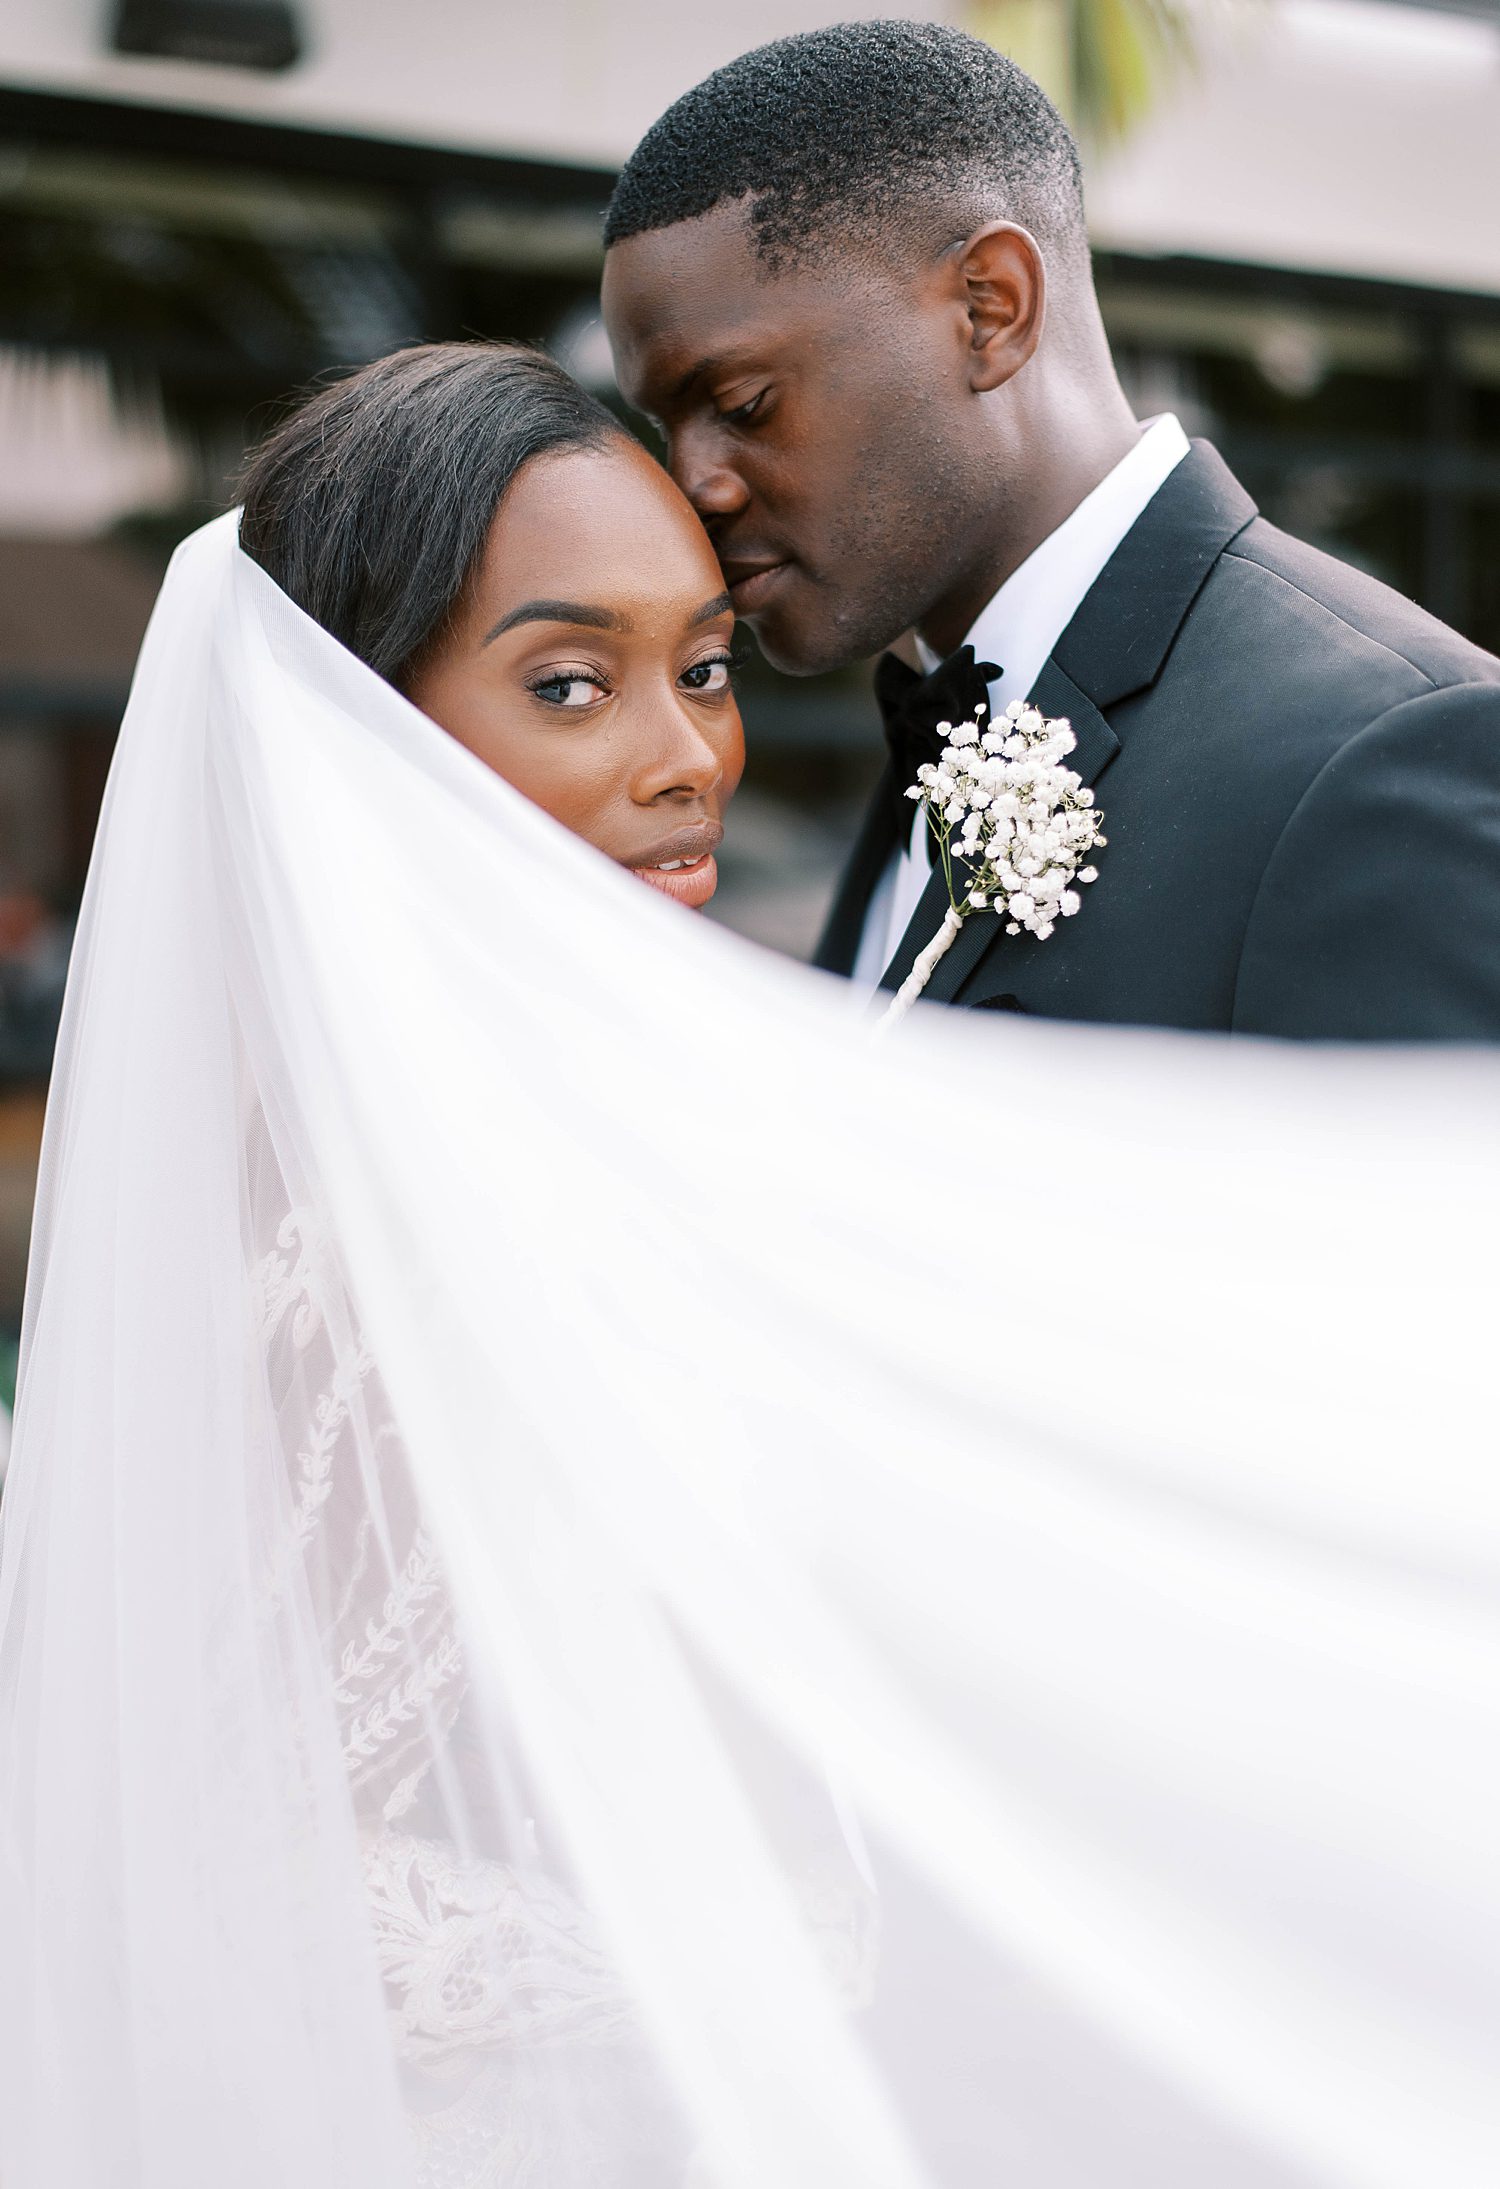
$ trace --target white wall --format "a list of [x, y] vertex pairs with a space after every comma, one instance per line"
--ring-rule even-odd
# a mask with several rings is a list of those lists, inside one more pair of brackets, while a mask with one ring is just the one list
[[[752, 9], [723, 0], [293, 0], [311, 48], [306, 62], [280, 76], [107, 56], [103, 50], [110, 0], [0, 0], [0, 81], [217, 109], [270, 119], [608, 166], [617, 165], [661, 109], [705, 74], [756, 42], [847, 18], [860, 10], [837, 0], [759, 0]], [[908, 7], [883, 1], [868, 12], [945, 19], [942, 6]]]
[[[1089, 201], [1097, 240], [1143, 252], [1184, 252], [1500, 292], [1500, 26], [1370, 0], [1195, 0], [1203, 19], [1201, 66], [1175, 88], [1124, 152], [1095, 164]], [[751, 9], [721, 0], [298, 0], [313, 43], [308, 62], [282, 77], [107, 57], [101, 49], [108, 0], [0, 0], [0, 81], [260, 115], [278, 120], [605, 165], [616, 164], [662, 107], [705, 72], [756, 41], [854, 14], [861, 0], [761, 0]], [[904, 9], [888, 0], [866, 0], [869, 10], [962, 21], [966, 0]]]
[[1145, 251], [1175, 251], [1500, 293], [1500, 23], [1375, 0], [1249, 0], [1237, 13], [1205, 11], [1201, 65], [1161, 106], [1138, 136], [1098, 171], [1090, 193], [1091, 221], [1099, 240]]

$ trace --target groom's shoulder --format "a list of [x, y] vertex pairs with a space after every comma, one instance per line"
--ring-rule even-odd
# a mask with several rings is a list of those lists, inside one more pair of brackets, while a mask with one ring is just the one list
[[1217, 569], [1219, 605], [1244, 628], [1244, 642], [1265, 654], [1264, 673], [1273, 681], [1306, 674], [1316, 663], [1319, 683], [1335, 663], [1346, 673], [1357, 663], [1367, 678], [1385, 687], [1391, 703], [1429, 691], [1470, 684], [1500, 684], [1500, 661], [1379, 579], [1283, 531], [1257, 515], [1225, 549]]

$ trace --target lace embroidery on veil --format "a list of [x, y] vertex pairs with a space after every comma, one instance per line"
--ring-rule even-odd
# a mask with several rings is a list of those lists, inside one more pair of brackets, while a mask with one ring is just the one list
[[[314, 1210], [291, 1202], [265, 1139], [248, 1167], [257, 1247], [249, 1274], [250, 1314], [285, 1484], [263, 1586], [266, 1618], [281, 1616], [299, 1587], [315, 1606], [360, 1839], [373, 1949], [406, 2098], [416, 2189], [598, 2189], [635, 2176], [644, 2137], [660, 2146], [663, 2182], [714, 2189], [646, 2064], [631, 1998], [587, 1911], [544, 1859], [532, 1818], [511, 1821], [509, 1859], [458, 1848], [433, 1782], [445, 1756], [462, 1752], [467, 1692], [460, 1641], [435, 1547], [416, 1515], [403, 1448], [325, 1233]], [[852, 2011], [874, 1994], [879, 1904], [840, 1840], [789, 1878], [836, 1995]], [[586, 2078], [576, 2074], [578, 2047], [597, 2055]], [[567, 2054], [574, 2070], [565, 2081], [549, 2064]]]

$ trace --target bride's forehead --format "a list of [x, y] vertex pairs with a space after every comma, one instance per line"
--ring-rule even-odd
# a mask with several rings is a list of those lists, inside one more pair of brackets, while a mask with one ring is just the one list
[[574, 599], [586, 597], [613, 605], [660, 603], [691, 598], [694, 607], [719, 589], [718, 565], [700, 521], [665, 472], [639, 444], [622, 435], [599, 448], [552, 452], [522, 468], [496, 513], [476, 575], [477, 587], [488, 601], [545, 594]]

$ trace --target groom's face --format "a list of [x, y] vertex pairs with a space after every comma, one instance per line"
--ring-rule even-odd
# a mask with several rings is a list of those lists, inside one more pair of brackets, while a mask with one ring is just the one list
[[825, 671], [871, 655], [917, 623], [954, 582], [969, 551], [975, 469], [965, 436], [973, 430], [968, 324], [942, 268], [902, 271], [821, 262], [772, 274], [752, 251], [740, 207], [731, 207], [617, 244], [608, 253], [602, 298], [622, 393], [666, 436], [668, 469], [709, 529], [738, 616], [752, 627], [770, 661], [793, 674]]

